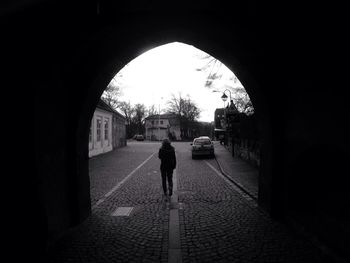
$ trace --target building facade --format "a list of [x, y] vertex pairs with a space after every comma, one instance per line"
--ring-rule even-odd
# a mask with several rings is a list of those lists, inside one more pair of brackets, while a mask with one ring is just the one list
[[214, 134], [215, 140], [219, 140], [221, 144], [222, 143], [227, 143], [225, 139], [227, 139], [226, 132], [226, 126], [227, 126], [226, 122], [225, 113], [225, 108], [218, 108], [215, 110], [214, 117]]
[[159, 115], [154, 115], [150, 116], [145, 119], [145, 125], [146, 135], [145, 135], [147, 140], [161, 140], [165, 138], [168, 138], [173, 141], [180, 140], [181, 138], [180, 122], [178, 120], [177, 116], [174, 114], [163, 114]]
[[93, 116], [91, 122], [89, 137], [89, 157], [95, 156], [103, 153], [108, 152], [116, 148], [122, 147], [126, 145], [126, 134], [125, 117], [117, 112], [104, 102], [100, 100], [97, 106]]

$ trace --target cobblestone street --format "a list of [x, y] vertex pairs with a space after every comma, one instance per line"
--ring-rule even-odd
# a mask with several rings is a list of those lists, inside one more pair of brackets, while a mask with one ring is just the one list
[[[51, 250], [50, 262], [331, 262], [320, 250], [290, 231], [281, 224], [270, 219], [265, 213], [258, 209], [255, 201], [246, 196], [232, 183], [223, 177], [220, 171], [220, 167], [230, 171], [230, 175], [235, 176], [234, 168], [236, 164], [239, 177], [244, 177], [244, 163], [227, 157], [231, 154], [222, 150], [221, 145], [216, 144], [218, 164], [215, 158], [209, 159], [204, 158], [191, 160], [190, 143], [184, 142], [174, 143], [178, 165], [174, 175], [177, 187], [171, 200], [167, 200], [162, 196], [161, 179], [159, 169], [160, 162], [157, 155], [160, 144], [156, 142], [129, 142], [127, 147], [95, 157], [90, 160], [90, 170], [92, 214], [83, 224], [67, 233]], [[253, 181], [241, 179], [242, 185]], [[179, 235], [174, 234], [175, 227], [179, 227]], [[173, 249], [173, 244], [178, 242], [179, 246]], [[129, 213], [120, 214], [121, 210]], [[255, 192], [257, 186], [252, 185]], [[256, 172], [251, 171], [250, 176]]]

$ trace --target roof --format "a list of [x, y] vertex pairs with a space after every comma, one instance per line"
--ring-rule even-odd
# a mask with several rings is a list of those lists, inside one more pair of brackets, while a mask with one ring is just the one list
[[221, 113], [222, 112], [223, 113], [225, 109], [226, 108], [217, 108], [215, 109], [215, 113], [216, 115], [219, 111]]
[[96, 107], [97, 108], [110, 112], [119, 116], [125, 119], [125, 116], [119, 112], [114, 109], [104, 101], [102, 100], [104, 99], [100, 99]]
[[161, 114], [151, 115], [145, 118], [145, 120], [151, 120], [166, 119], [173, 119], [175, 118], [176, 120], [177, 116], [177, 115], [173, 113], [167, 113], [165, 114]]
[[160, 114], [148, 116], [145, 120], [153, 120], [166, 119], [168, 120], [170, 125], [173, 126], [180, 125], [180, 122], [176, 114], [172, 113], [167, 113], [165, 114]]

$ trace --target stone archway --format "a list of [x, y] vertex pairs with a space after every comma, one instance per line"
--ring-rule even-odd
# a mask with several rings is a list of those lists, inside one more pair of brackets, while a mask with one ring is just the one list
[[[305, 160], [300, 145], [314, 144], [307, 154], [315, 154], [326, 139], [334, 150], [340, 148], [345, 160], [349, 159], [349, 142], [347, 90], [347, 68], [342, 66], [348, 51], [346, 38], [347, 26], [337, 4], [325, 6], [305, 3], [282, 6], [278, 9], [260, 1], [235, 1], [232, 9], [232, 3], [213, 6], [212, 1], [202, 1], [200, 6], [190, 1], [176, 1], [171, 8], [163, 1], [143, 2], [136, 6], [134, 2], [108, 0], [67, 3], [63, 1], [13, 1], [0, 11], [6, 53], [5, 60], [12, 72], [10, 83], [14, 83], [25, 73], [24, 85], [4, 85], [4, 90], [14, 93], [14, 87], [24, 91], [30, 90], [34, 98], [26, 98], [29, 110], [35, 105], [35, 129], [36, 171], [34, 200], [25, 213], [33, 215], [33, 236], [43, 233], [35, 247], [43, 253], [48, 241], [82, 222], [90, 214], [89, 187], [87, 164], [87, 136], [88, 124], [99, 96], [109, 80], [121, 67], [147, 49], [174, 41], [188, 43], [216, 57], [236, 73], [251, 97], [264, 129], [262, 172], [259, 188], [259, 203], [272, 213], [282, 213], [285, 205], [284, 192], [288, 177], [298, 173], [288, 166], [295, 160]], [[346, 184], [347, 178], [346, 173], [337, 176], [339, 184]], [[337, 200], [339, 208], [348, 207], [348, 201]], [[329, 166], [337, 165], [338, 157], [331, 157]], [[24, 173], [17, 177], [21, 181], [28, 174]], [[30, 120], [27, 127], [32, 127], [32, 118], [22, 118]], [[320, 191], [328, 189], [325, 183]], [[331, 232], [337, 238], [337, 232]], [[331, 105], [330, 100], [337, 104]]]
[[[194, 15], [185, 12], [180, 22], [176, 12], [169, 15], [160, 14], [132, 14], [126, 13], [112, 22], [109, 18], [98, 23], [92, 19], [85, 25], [75, 21], [73, 15], [62, 25], [57, 23], [54, 19], [62, 16], [54, 12], [55, 16], [49, 18], [53, 25], [52, 31], [45, 34], [38, 30], [38, 50], [48, 52], [49, 56], [43, 52], [38, 64], [43, 77], [37, 79], [38, 101], [37, 118], [43, 119], [37, 129], [44, 132], [39, 132], [39, 153], [38, 162], [41, 168], [38, 179], [42, 181], [41, 193], [47, 217], [49, 239], [53, 239], [70, 228], [78, 225], [90, 215], [90, 194], [88, 170], [88, 133], [93, 112], [102, 93], [111, 78], [127, 63], [148, 49], [164, 44], [176, 41], [190, 44], [217, 58], [233, 71], [244, 85], [252, 100], [263, 131], [263, 153], [262, 164], [259, 199], [261, 206], [272, 212], [272, 201], [278, 199], [273, 196], [281, 193], [272, 191], [274, 174], [279, 168], [273, 165], [279, 137], [271, 135], [271, 131], [279, 125], [271, 126], [273, 119], [270, 100], [274, 90], [266, 87], [268, 68], [260, 66], [264, 56], [259, 49], [259, 40], [250, 24], [238, 23], [233, 25], [224, 19], [208, 20], [205, 12]], [[48, 82], [51, 89], [47, 91]], [[277, 203], [276, 210], [281, 206]], [[45, 100], [51, 96], [51, 101]]]

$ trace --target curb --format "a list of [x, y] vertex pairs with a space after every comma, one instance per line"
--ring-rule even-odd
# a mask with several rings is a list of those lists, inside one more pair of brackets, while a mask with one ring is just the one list
[[215, 156], [215, 159], [219, 167], [220, 171], [227, 179], [233, 183], [241, 190], [251, 198], [255, 201], [257, 202], [258, 200], [258, 198], [254, 195], [251, 193], [246, 189], [239, 183], [226, 173], [225, 172], [220, 163]]

